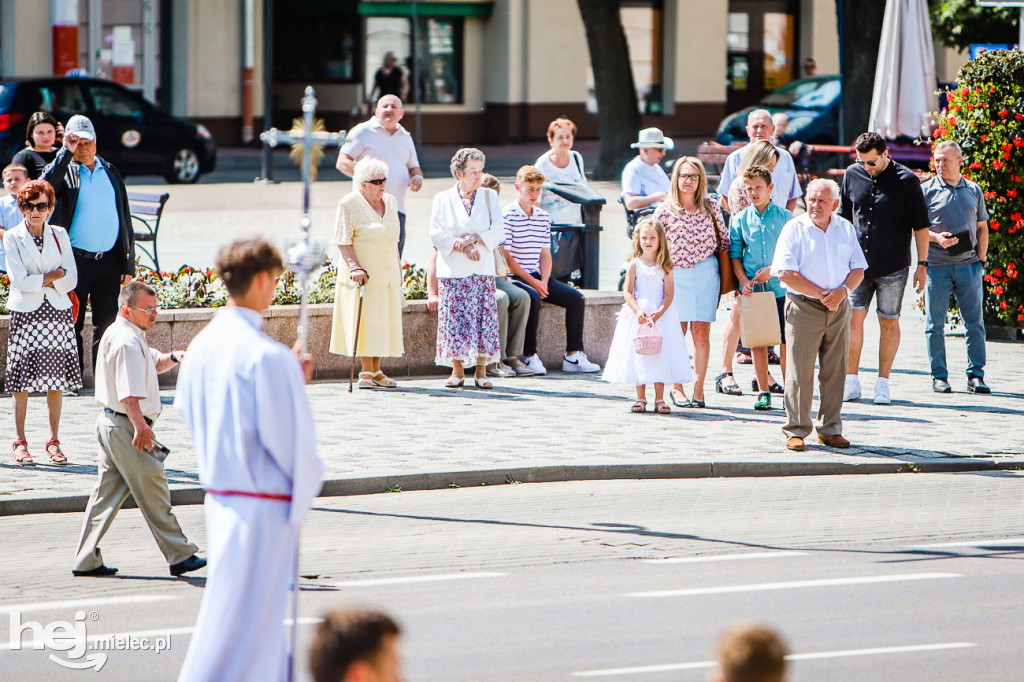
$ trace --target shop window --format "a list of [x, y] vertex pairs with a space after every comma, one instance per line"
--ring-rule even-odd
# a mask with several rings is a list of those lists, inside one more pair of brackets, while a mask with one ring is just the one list
[[[415, 55], [414, 57], [412, 19], [408, 17], [368, 17], [366, 21], [366, 38], [365, 65], [363, 77], [367, 94], [373, 90], [375, 74], [382, 66], [386, 53], [393, 53], [411, 85], [407, 101], [427, 103], [461, 103], [464, 97], [462, 67], [463, 19], [455, 17], [418, 17]], [[418, 83], [414, 82], [413, 59], [418, 59]]]
[[315, 82], [356, 83], [362, 79], [361, 66], [358, 60], [361, 53], [361, 35], [359, 18], [353, 14], [342, 15], [321, 3], [307, 6], [301, 4], [282, 7], [280, 2], [275, 10], [274, 39], [274, 80], [281, 82]]

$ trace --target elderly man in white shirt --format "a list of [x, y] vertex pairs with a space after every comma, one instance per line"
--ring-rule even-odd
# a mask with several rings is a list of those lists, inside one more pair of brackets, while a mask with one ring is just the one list
[[788, 436], [786, 447], [791, 450], [804, 450], [804, 440], [812, 431], [811, 410], [815, 359], [819, 365], [819, 406], [816, 425], [819, 443], [832, 447], [845, 448], [851, 445], [842, 435], [841, 410], [845, 377], [845, 365], [849, 344], [850, 305], [848, 299], [850, 291], [862, 281], [867, 264], [852, 224], [834, 213], [839, 203], [839, 187], [832, 180], [816, 179], [809, 184], [805, 195], [808, 211], [785, 225], [777, 243], [770, 273], [779, 278], [788, 291], [785, 307], [788, 370], [786, 379], [785, 404], [788, 420], [782, 431]]
[[[784, 148], [778, 147], [779, 159], [772, 173], [772, 201], [780, 207], [792, 212], [802, 193], [792, 156]], [[750, 144], [762, 140], [771, 140], [776, 130], [773, 116], [767, 110], [757, 109], [749, 113], [746, 128]], [[729, 211], [727, 196], [747, 149], [745, 145], [729, 154], [722, 170], [718, 187], [723, 210]]]
[[400, 256], [404, 247], [406, 232], [405, 192], [407, 188], [414, 192], [422, 187], [423, 173], [419, 163], [412, 135], [400, 123], [405, 111], [402, 102], [396, 95], [385, 95], [379, 99], [375, 110], [374, 117], [355, 126], [350, 130], [340, 150], [336, 165], [337, 169], [350, 177], [354, 176], [355, 164], [364, 157], [378, 158], [387, 164], [388, 170], [385, 192], [397, 199], [400, 230], [398, 248]]
[[625, 166], [621, 176], [624, 207], [631, 212], [655, 206], [667, 197], [670, 187], [670, 179], [660, 164], [666, 152], [674, 148], [674, 141], [657, 128], [650, 128], [639, 131], [637, 142], [632, 144], [631, 148], [638, 149], [638, 155]]
[[171, 508], [169, 490], [162, 462], [168, 451], [156, 441], [152, 426], [162, 412], [157, 374], [174, 368], [186, 354], [181, 349], [163, 353], [149, 346], [144, 333], [154, 327], [159, 309], [154, 289], [141, 282], [132, 280], [122, 289], [118, 301], [121, 310], [98, 344], [95, 383], [95, 399], [104, 409], [97, 424], [97, 434], [99, 442], [98, 481], [90, 496], [80, 537], [73, 570], [74, 576], [110, 576], [118, 570], [105, 565], [98, 545], [128, 495], [132, 494], [174, 576], [203, 568], [207, 560], [196, 556], [197, 547], [186, 538]]

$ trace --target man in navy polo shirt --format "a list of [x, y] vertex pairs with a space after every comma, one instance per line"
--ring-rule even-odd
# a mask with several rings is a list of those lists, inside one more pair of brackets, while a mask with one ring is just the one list
[[80, 302], [79, 313], [75, 323], [80, 365], [84, 368], [84, 353], [82, 334], [87, 303], [91, 305], [93, 327], [92, 348], [92, 368], [96, 365], [98, 347], [104, 332], [119, 314], [118, 299], [121, 287], [132, 279], [135, 273], [134, 235], [125, 185], [118, 171], [96, 154], [97, 146], [95, 127], [87, 117], [75, 114], [67, 123], [61, 149], [54, 160], [43, 170], [42, 177], [54, 188], [56, 204], [50, 223], [67, 228], [78, 271], [78, 282], [75, 291]]

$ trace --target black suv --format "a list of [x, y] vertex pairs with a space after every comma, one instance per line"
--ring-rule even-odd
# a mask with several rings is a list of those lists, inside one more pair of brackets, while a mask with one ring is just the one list
[[25, 146], [25, 135], [28, 118], [34, 111], [46, 111], [65, 124], [72, 115], [83, 114], [90, 118], [97, 131], [98, 154], [111, 163], [124, 175], [161, 174], [170, 183], [194, 183], [200, 175], [215, 170], [216, 148], [213, 138], [205, 127], [168, 114], [136, 93], [113, 81], [82, 77], [52, 77], [0, 81], [0, 168], [6, 165], [14, 155]]

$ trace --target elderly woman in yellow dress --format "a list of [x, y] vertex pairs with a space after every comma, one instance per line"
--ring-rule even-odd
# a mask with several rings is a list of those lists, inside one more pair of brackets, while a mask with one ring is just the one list
[[[387, 164], [377, 158], [367, 157], [355, 164], [353, 179], [354, 190], [339, 201], [334, 242], [340, 250], [330, 348], [330, 352], [347, 356], [358, 356], [362, 365], [358, 385], [361, 390], [375, 387], [394, 388], [398, 384], [380, 370], [381, 357], [399, 357], [403, 354], [402, 315], [403, 300], [398, 250], [399, 226], [396, 198], [384, 192], [388, 169]], [[365, 287], [357, 340], [355, 336], [361, 287]]]

